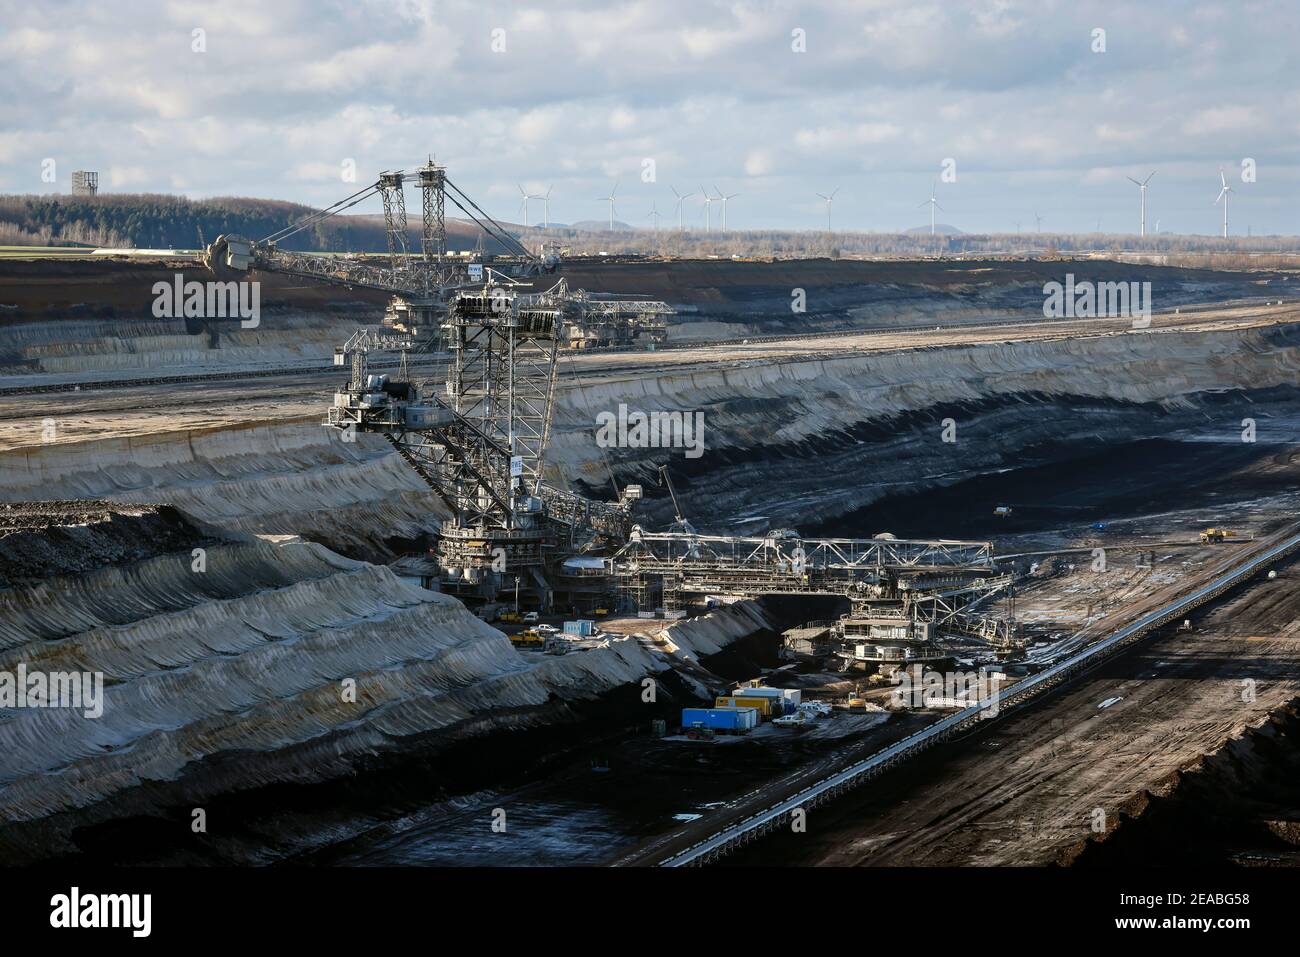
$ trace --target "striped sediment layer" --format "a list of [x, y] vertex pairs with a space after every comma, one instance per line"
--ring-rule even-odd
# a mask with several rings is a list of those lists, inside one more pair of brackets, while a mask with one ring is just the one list
[[[408, 584], [383, 567], [349, 559], [298, 538], [213, 538], [197, 528], [180, 549], [0, 590], [0, 674], [102, 674], [102, 715], [88, 718], [85, 708], [13, 707], [0, 709], [0, 854], [16, 863], [76, 852], [75, 829], [120, 818], [158, 817], [234, 794], [282, 784], [311, 785], [346, 777], [377, 756], [395, 762], [494, 734], [566, 719], [561, 703], [592, 700], [672, 665], [634, 639], [612, 641], [591, 651], [558, 657], [518, 652], [505, 637], [452, 599]], [[673, 627], [678, 654], [696, 658], [766, 626], [750, 605]]]
[[[606, 498], [611, 467], [621, 482], [642, 481], [648, 494], [639, 514], [652, 527], [673, 517], [655, 466], [669, 463], [687, 514], [701, 528], [758, 528], [825, 524], [899, 490], [916, 491], [1022, 463], [1025, 451], [1055, 440], [1129, 441], [1181, 431], [1239, 445], [1242, 416], [1256, 417], [1260, 444], [1277, 440], [1275, 412], [1296, 401], [1295, 384], [1300, 376], [1300, 325], [1283, 325], [956, 346], [749, 361], [677, 370], [670, 367], [561, 383], [549, 455], [553, 475]], [[246, 532], [305, 535], [349, 556], [379, 561], [424, 546], [444, 516], [438, 501], [380, 437], [363, 435], [350, 444], [314, 421], [254, 422], [231, 428], [161, 431], [149, 435], [34, 444], [0, 453], [0, 500], [102, 498], [127, 503], [171, 503], [203, 521]], [[674, 449], [598, 447], [596, 416], [622, 404], [633, 410], [702, 412], [704, 454], [695, 460]], [[951, 418], [954, 442], [943, 442], [944, 420]]]

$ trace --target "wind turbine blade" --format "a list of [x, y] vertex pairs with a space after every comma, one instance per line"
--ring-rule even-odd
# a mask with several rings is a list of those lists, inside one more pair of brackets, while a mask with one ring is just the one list
[[679, 194], [675, 187], [671, 186], [670, 185], [670, 189], [678, 199], [681, 199], [681, 194]]
[[1217, 204], [1224, 196], [1229, 190], [1225, 185], [1216, 198], [1213, 204]]
[[1141, 185], [1145, 185], [1153, 178], [1157, 171], [1153, 170], [1143, 182]]
[[829, 202], [831, 197], [825, 195], [818, 192], [816, 193], [820, 198]]
[[829, 199], [833, 199], [838, 192], [840, 188], [841, 187], [836, 187], [830, 195]]
[[919, 204], [917, 208], [920, 208], [925, 206], [931, 202], [932, 201], [928, 199]]
[[1142, 186], [1143, 184], [1134, 178], [1126, 176], [1125, 178], [1132, 182], [1136, 185]]

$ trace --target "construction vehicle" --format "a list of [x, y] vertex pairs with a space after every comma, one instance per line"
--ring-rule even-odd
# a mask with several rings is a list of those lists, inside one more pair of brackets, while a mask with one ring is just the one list
[[540, 645], [544, 643], [546, 639], [542, 634], [533, 629], [528, 629], [510, 636], [510, 639], [513, 643], [523, 645]]
[[1212, 527], [1206, 529], [1200, 533], [1200, 543], [1207, 544], [1220, 543], [1229, 538], [1236, 537], [1237, 531], [1219, 527]]
[[848, 697], [846, 703], [847, 710], [852, 711], [865, 711], [867, 702], [860, 694], [859, 686], [855, 684], [853, 692]]
[[522, 623], [524, 620], [524, 615], [517, 611], [504, 611], [499, 614], [498, 621], [509, 623]]

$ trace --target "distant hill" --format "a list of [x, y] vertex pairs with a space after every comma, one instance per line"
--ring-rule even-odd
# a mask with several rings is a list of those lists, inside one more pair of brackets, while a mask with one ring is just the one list
[[[286, 201], [231, 197], [196, 200], [161, 194], [111, 194], [92, 197], [61, 195], [0, 195], [0, 245], [55, 245], [82, 244], [113, 247], [198, 248], [222, 234], [237, 234], [259, 240], [314, 212], [311, 207]], [[382, 215], [367, 214], [334, 216], [283, 242], [283, 248], [301, 250], [380, 252], [388, 248]], [[474, 249], [481, 231], [469, 221], [447, 218], [448, 244], [452, 250]], [[407, 228], [412, 249], [419, 249], [418, 207], [415, 222]], [[500, 251], [500, 244], [488, 238], [484, 247], [490, 252]]]
[[[936, 223], [934, 227], [934, 231], [936, 235], [955, 236], [966, 235], [965, 231], [948, 224]], [[929, 224], [906, 229], [903, 234], [909, 235], [930, 234], [931, 228]]]
[[[608, 219], [601, 220], [583, 220], [572, 223], [568, 228], [590, 232], [610, 232], [610, 224]], [[620, 220], [613, 220], [613, 231], [631, 231], [634, 227]]]

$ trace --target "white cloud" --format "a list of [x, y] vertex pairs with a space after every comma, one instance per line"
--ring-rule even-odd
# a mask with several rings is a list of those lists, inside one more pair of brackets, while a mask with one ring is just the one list
[[[0, 58], [6, 65], [6, 96], [0, 99], [0, 190], [66, 189], [64, 167], [106, 170], [105, 188], [256, 194], [321, 204], [340, 198], [338, 163], [353, 157], [360, 179], [437, 154], [471, 195], [500, 197], [499, 215], [516, 214], [516, 182], [555, 185], [551, 215], [569, 221], [600, 216], [599, 196], [621, 177], [619, 212], [630, 221], [671, 205], [670, 183], [687, 192], [748, 178], [742, 208], [779, 225], [817, 226], [800, 197], [841, 184], [836, 222], [908, 226], [941, 158], [955, 155], [964, 175], [947, 193], [953, 214], [1037, 204], [1055, 228], [1067, 228], [1071, 208], [1090, 229], [1106, 204], [1132, 205], [1117, 170], [1160, 168], [1151, 202], [1203, 207], [1204, 182], [1228, 156], [1271, 157], [1268, 176], [1242, 190], [1240, 201], [1275, 211], [1274, 230], [1292, 229], [1282, 218], [1296, 199], [1300, 96], [1285, 85], [1300, 9], [1281, 0], [1262, 0], [1252, 16], [1180, 15], [1172, 0], [1071, 0], [1070, 4], [973, 0], [966, 4], [880, 0], [801, 6], [789, 0], [722, 0], [677, 11], [643, 0], [607, 4], [562, 0], [507, 10], [472, 0], [381, 0], [323, 6], [313, 0], [135, 3], [129, 7], [68, 0], [57, 20], [32, 5], [0, 4]], [[44, 155], [60, 159], [60, 185], [32, 183]], [[1087, 52], [1089, 30], [1104, 22], [1111, 45], [1104, 57]], [[508, 54], [490, 53], [489, 30], [499, 24], [508, 30]], [[191, 53], [188, 33], [198, 25], [208, 33], [208, 53]], [[657, 162], [658, 184], [642, 184], [637, 174], [647, 155]], [[807, 29], [808, 53], [790, 51], [791, 27]]]
[[765, 176], [773, 171], [773, 162], [770, 153], [764, 150], [754, 150], [749, 153], [745, 160], [744, 169], [747, 176]]

